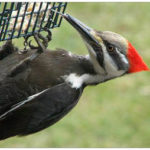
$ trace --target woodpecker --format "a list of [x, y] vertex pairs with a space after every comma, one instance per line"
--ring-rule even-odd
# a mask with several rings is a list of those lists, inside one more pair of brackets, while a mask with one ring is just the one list
[[130, 73], [144, 71], [149, 71], [148, 67], [136, 50], [131, 44], [130, 42], [120, 35], [109, 31], [97, 31], [83, 24], [82, 22], [67, 14], [63, 16], [80, 34], [88, 49], [89, 55], [83, 56], [73, 54], [65, 50], [60, 49], [53, 51], [46, 49], [37, 57], [33, 57], [33, 51], [29, 51], [25, 54], [19, 55], [13, 45], [9, 44], [4, 45], [0, 51], [0, 71], [1, 69], [0, 78], [0, 140], [2, 140], [17, 135], [21, 136], [31, 134], [42, 130], [54, 124], [67, 114], [77, 103], [85, 87], [89, 85], [96, 85], [104, 82]]

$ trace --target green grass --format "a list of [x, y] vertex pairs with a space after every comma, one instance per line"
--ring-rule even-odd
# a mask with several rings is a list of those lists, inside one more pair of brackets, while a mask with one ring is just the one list
[[[128, 75], [102, 84], [95, 87], [87, 87], [84, 92], [77, 106], [66, 116], [60, 121], [51, 127], [32, 135], [24, 137], [14, 137], [1, 142], [0, 143], [0, 147], [150, 147], [150, 85], [149, 80], [150, 72], [143, 72], [141, 73]], [[68, 13], [76, 17], [91, 27], [100, 30], [110, 30], [121, 34], [129, 40], [139, 52], [150, 67], [150, 3], [68, 3], [67, 13]], [[49, 44], [49, 48], [54, 49], [57, 47], [63, 48], [78, 54], [87, 54], [87, 51], [82, 40], [76, 31], [64, 20], [63, 20], [61, 28], [53, 29], [53, 41]], [[16, 46], [22, 47], [22, 39], [14, 40]]]

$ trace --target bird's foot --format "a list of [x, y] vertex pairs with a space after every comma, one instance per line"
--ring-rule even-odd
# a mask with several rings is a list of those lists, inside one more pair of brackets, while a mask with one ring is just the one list
[[26, 53], [28, 51], [27, 47], [29, 46], [30, 49], [34, 50], [35, 49], [39, 49], [39, 52], [43, 52], [48, 46], [48, 43], [51, 41], [52, 37], [51, 39], [52, 35], [51, 32], [48, 28], [44, 28], [44, 32], [45, 31], [48, 33], [46, 37], [45, 37], [40, 33], [36, 33], [34, 34], [34, 38], [38, 46], [33, 46], [35, 45], [31, 44], [32, 40], [28, 41], [31, 36], [30, 34], [30, 36], [26, 36], [25, 38], [24, 45], [24, 50], [21, 51], [21, 53]]
[[33, 35], [27, 35], [29, 36], [25, 36], [24, 39], [25, 39], [24, 42], [24, 49], [23, 50], [19, 50], [18, 53], [20, 54], [24, 54], [28, 52], [28, 48], [29, 44], [28, 39]]
[[[28, 68], [29, 64], [41, 54], [47, 47], [48, 43], [51, 39], [51, 33], [52, 32], [48, 31], [48, 34], [46, 38], [43, 37], [43, 35], [42, 37], [40, 33], [36, 33], [34, 34], [34, 38], [37, 43], [38, 46], [29, 45], [31, 48], [32, 50], [33, 48], [36, 49], [36, 52], [24, 59], [18, 64], [9, 72], [7, 76], [10, 77], [12, 77], [18, 74], [19, 73], [23, 72], [24, 70]], [[25, 44], [28, 44], [28, 38], [31, 36], [29, 36], [25, 38]], [[27, 52], [27, 49], [26, 49], [21, 52]], [[41, 43], [40, 39], [44, 40]], [[31, 41], [29, 41], [29, 44], [31, 44]], [[46, 44], [43, 42], [47, 42]]]
[[48, 33], [47, 34], [46, 37], [45, 37], [39, 33], [38, 34], [39, 39], [43, 40], [42, 41], [42, 44], [47, 48], [48, 47], [48, 43], [52, 40], [52, 35], [51, 31], [47, 28], [44, 28], [44, 31]]
[[40, 33], [36, 33], [34, 34], [34, 38], [38, 46], [35, 46], [31, 44], [31, 39], [29, 42], [29, 47], [32, 49], [39, 49], [39, 52], [43, 52], [48, 46], [48, 44], [51, 40], [52, 38], [51, 37], [52, 35], [50, 30], [46, 28], [44, 28], [44, 32], [45, 31], [48, 33], [46, 37], [45, 37]]

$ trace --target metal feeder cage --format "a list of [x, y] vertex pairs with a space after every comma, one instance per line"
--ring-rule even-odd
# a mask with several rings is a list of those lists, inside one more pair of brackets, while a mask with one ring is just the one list
[[67, 3], [63, 2], [15, 2], [9, 3], [11, 2], [0, 2], [0, 41], [10, 40], [11, 39], [29, 36], [33, 35], [35, 33], [43, 31], [43, 28], [54, 29], [52, 28], [60, 27], [62, 19], [60, 13], [64, 14]]

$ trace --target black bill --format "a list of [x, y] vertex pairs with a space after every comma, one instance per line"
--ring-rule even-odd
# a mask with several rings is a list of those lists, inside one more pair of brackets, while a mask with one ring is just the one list
[[102, 39], [95, 34], [91, 34], [93, 33], [97, 33], [91, 28], [90, 28], [77, 19], [67, 14], [64, 14], [63, 17], [78, 31], [82, 37], [92, 48], [95, 53], [96, 53], [97, 59], [100, 65], [104, 68], [103, 62], [104, 62], [102, 47], [100, 44], [101, 41], [102, 43]]

